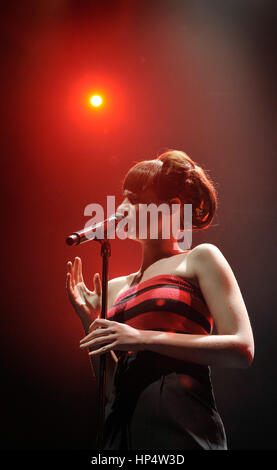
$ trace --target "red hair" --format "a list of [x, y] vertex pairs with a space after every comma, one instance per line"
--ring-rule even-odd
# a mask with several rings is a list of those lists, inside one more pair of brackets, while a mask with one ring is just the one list
[[199, 230], [208, 228], [211, 224], [218, 206], [218, 198], [214, 183], [204, 170], [199, 166], [187, 155], [183, 151], [169, 150], [153, 160], [148, 160], [139, 162], [132, 167], [125, 176], [123, 183], [123, 190], [133, 194], [138, 203], [141, 196], [149, 190], [156, 195], [157, 200], [147, 202], [169, 202], [172, 198], [177, 197], [180, 199], [182, 204], [192, 204], [192, 230]]

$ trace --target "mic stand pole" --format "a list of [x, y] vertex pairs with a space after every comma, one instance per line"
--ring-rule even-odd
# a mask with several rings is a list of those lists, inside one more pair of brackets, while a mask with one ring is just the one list
[[[98, 403], [98, 429], [96, 446], [98, 450], [103, 450], [104, 440], [104, 430], [105, 408], [105, 399], [106, 377], [106, 353], [100, 354], [99, 361], [100, 359], [99, 370], [99, 380]], [[107, 311], [107, 298], [108, 276], [108, 258], [111, 254], [111, 247], [110, 242], [106, 239], [100, 239], [94, 238], [101, 243], [102, 269], [102, 297], [101, 314], [100, 318], [105, 320]]]

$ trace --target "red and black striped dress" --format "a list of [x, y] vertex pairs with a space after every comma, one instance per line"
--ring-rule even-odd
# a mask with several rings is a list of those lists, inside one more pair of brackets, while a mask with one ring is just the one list
[[[128, 449], [155, 449], [198, 450], [213, 449], [219, 450], [227, 449], [224, 427], [216, 407], [210, 376], [210, 370], [208, 366], [190, 363], [150, 351], [115, 351], [119, 358], [114, 379], [113, 391], [105, 409], [104, 450]], [[134, 328], [178, 333], [207, 335], [212, 333], [213, 320], [201, 291], [189, 281], [179, 276], [162, 274], [129, 288], [120, 294], [107, 314], [108, 319], [130, 325]]]

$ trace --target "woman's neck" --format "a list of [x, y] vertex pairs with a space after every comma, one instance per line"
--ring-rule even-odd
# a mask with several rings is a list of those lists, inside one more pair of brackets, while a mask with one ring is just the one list
[[144, 240], [140, 243], [142, 243], [142, 261], [141, 266], [138, 272], [136, 277], [142, 277], [145, 270], [154, 263], [159, 260], [165, 258], [179, 254], [184, 253], [184, 250], [181, 250], [176, 239], [172, 239], [160, 240], [150, 239], [152, 240]]

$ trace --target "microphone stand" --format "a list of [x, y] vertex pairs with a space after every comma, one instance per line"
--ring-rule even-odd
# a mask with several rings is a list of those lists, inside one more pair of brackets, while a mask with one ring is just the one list
[[[98, 450], [102, 450], [104, 443], [104, 430], [105, 408], [105, 399], [106, 377], [106, 354], [101, 354], [99, 360], [99, 386], [98, 399], [99, 403], [98, 408], [98, 431], [96, 439], [96, 446]], [[92, 239], [101, 243], [102, 268], [102, 302], [100, 319], [106, 319], [107, 307], [107, 298], [108, 276], [108, 259], [111, 254], [111, 245], [107, 238], [108, 234], [108, 226], [106, 226], [104, 237], [97, 238], [96, 236]], [[68, 237], [67, 236], [66, 243], [71, 246], [79, 244], [88, 241], [87, 235], [101, 225], [101, 223], [91, 227], [90, 227], [79, 232], [75, 232]], [[115, 213], [113, 216], [105, 221], [107, 223], [111, 222], [115, 220], [119, 220]]]
[[[96, 446], [98, 450], [103, 450], [104, 438], [104, 430], [105, 408], [105, 399], [106, 377], [106, 354], [101, 354], [99, 360], [100, 360], [99, 369], [99, 380], [98, 403], [98, 431], [96, 439]], [[94, 238], [101, 243], [102, 269], [102, 297], [101, 314], [100, 318], [105, 320], [107, 311], [107, 298], [108, 276], [108, 259], [111, 254], [111, 247], [110, 242], [106, 239], [100, 239]]]

